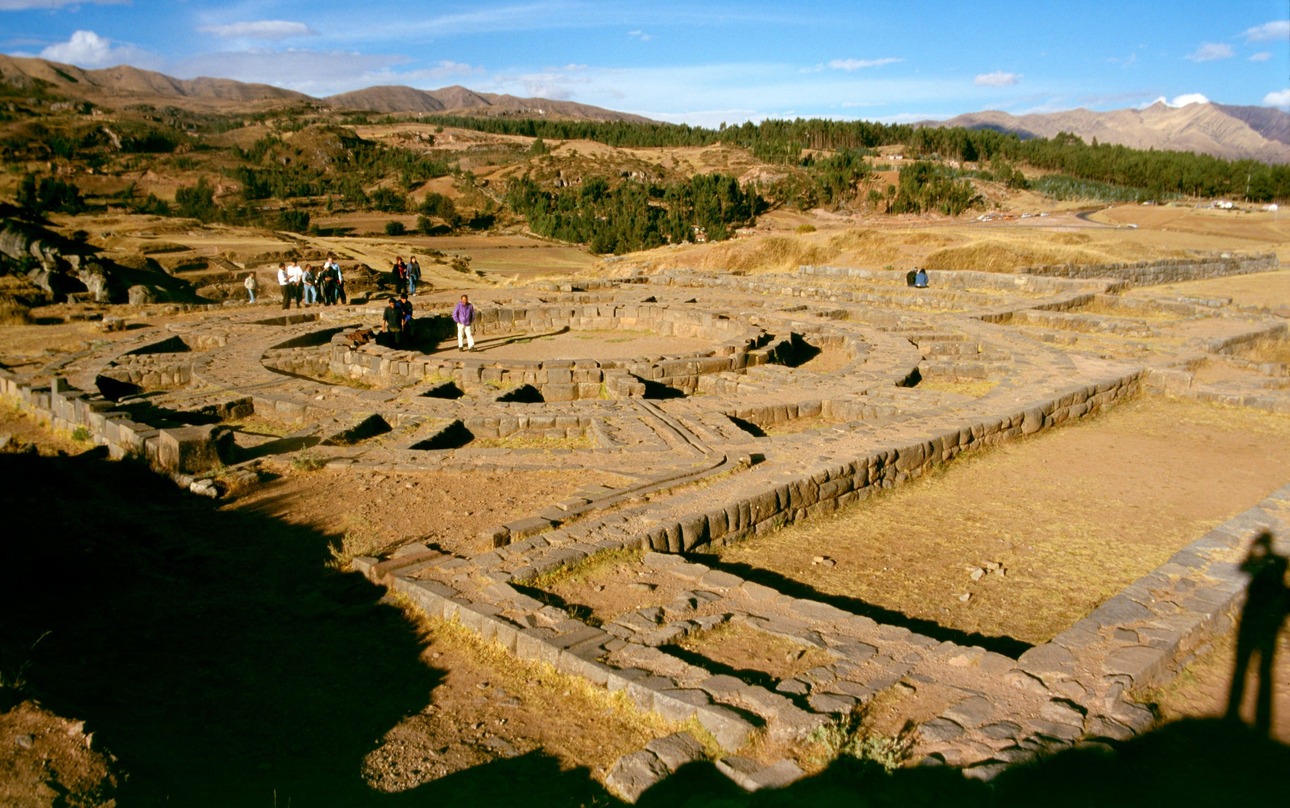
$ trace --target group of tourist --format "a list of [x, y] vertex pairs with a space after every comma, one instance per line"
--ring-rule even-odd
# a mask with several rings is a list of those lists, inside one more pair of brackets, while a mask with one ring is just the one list
[[397, 256], [392, 266], [391, 273], [393, 278], [396, 296], [406, 294], [411, 295], [416, 293], [416, 287], [421, 279], [421, 269], [416, 256], [411, 256], [408, 262], [404, 262], [401, 256]]
[[[393, 346], [400, 347], [407, 345], [412, 340], [413, 306], [406, 292], [389, 299], [383, 314], [382, 329]], [[475, 351], [475, 342], [473, 330], [477, 312], [467, 295], [463, 294], [453, 309], [451, 317], [456, 326], [458, 350]]]
[[395, 297], [391, 297], [383, 314], [383, 328], [395, 346], [405, 345], [411, 338], [413, 311], [413, 306], [406, 292]]
[[[280, 263], [277, 272], [277, 280], [282, 296], [282, 309], [289, 309], [294, 302], [297, 308], [310, 305], [331, 305], [347, 303], [344, 278], [339, 263], [329, 254], [326, 260], [317, 270], [310, 263], [302, 266], [294, 259], [289, 263]], [[255, 302], [254, 275], [248, 277], [246, 284], [250, 302]]]
[[[316, 272], [311, 264], [300, 265], [296, 260], [279, 263], [277, 278], [282, 297], [282, 309], [289, 309], [293, 301], [298, 308], [314, 304], [330, 305], [348, 302], [340, 266], [331, 254]], [[415, 255], [406, 264], [400, 255], [393, 261], [392, 272], [395, 284], [395, 296], [390, 298], [383, 314], [383, 330], [395, 346], [403, 346], [412, 339], [413, 305], [409, 296], [415, 293], [422, 271]], [[478, 312], [464, 293], [452, 310], [451, 317], [456, 326], [458, 350], [475, 351], [474, 325]], [[250, 303], [255, 303], [259, 284], [254, 273], [249, 273], [243, 281]]]

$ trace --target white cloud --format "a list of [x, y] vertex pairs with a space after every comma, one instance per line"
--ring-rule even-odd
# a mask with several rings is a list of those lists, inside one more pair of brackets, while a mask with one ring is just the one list
[[1197, 50], [1185, 57], [1189, 60], [1196, 62], [1206, 62], [1230, 58], [1234, 56], [1234, 52], [1230, 45], [1222, 43], [1203, 43]]
[[1260, 26], [1249, 28], [1242, 34], [1248, 42], [1280, 40], [1284, 41], [1290, 37], [1290, 20], [1280, 20], [1267, 23]]
[[1192, 104], [1207, 104], [1211, 102], [1207, 97], [1199, 93], [1191, 93], [1177, 96], [1172, 99], [1168, 99], [1162, 96], [1157, 98], [1149, 104], [1146, 104], [1139, 108], [1144, 108], [1160, 103], [1172, 108], [1180, 108]]
[[1252, 54], [1249, 58], [1249, 61], [1256, 62], [1264, 62], [1269, 61], [1272, 57], [1272, 53], [1265, 51]]
[[897, 63], [903, 61], [903, 59], [894, 57], [887, 57], [883, 58], [863, 60], [859, 59], [838, 59], [832, 60], [828, 63], [828, 67], [839, 70], [850, 71], [861, 69], [884, 66], [888, 64]]
[[13, 11], [39, 9], [51, 10], [70, 5], [95, 4], [102, 5], [119, 5], [128, 4], [130, 0], [0, 0], [0, 11]]
[[641, 30], [635, 30], [628, 32], [628, 36], [643, 42], [647, 42], [652, 40], [653, 36]]
[[974, 80], [975, 86], [1003, 87], [1017, 85], [1021, 78], [1021, 74], [1001, 71], [997, 71], [990, 73], [977, 75]]
[[271, 40], [280, 40], [290, 38], [317, 35], [306, 23], [278, 20], [262, 20], [241, 22], [221, 25], [208, 25], [199, 27], [198, 32], [207, 33], [220, 37]]
[[1264, 95], [1263, 102], [1266, 105], [1279, 108], [1283, 110], [1290, 111], [1290, 88], [1273, 92]]
[[41, 51], [39, 56], [48, 60], [76, 65], [85, 68], [99, 68], [113, 65], [126, 64], [141, 67], [157, 64], [157, 59], [141, 49], [131, 45], [114, 45], [112, 40], [100, 36], [93, 31], [79, 30], [74, 32], [68, 41], [48, 46]]

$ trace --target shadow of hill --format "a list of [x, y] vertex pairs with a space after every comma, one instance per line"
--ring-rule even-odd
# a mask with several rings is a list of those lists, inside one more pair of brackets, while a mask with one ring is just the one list
[[1007, 770], [988, 783], [964, 777], [958, 770], [940, 765], [901, 769], [889, 774], [875, 763], [842, 757], [822, 772], [783, 788], [747, 794], [734, 787], [711, 763], [690, 764], [645, 792], [636, 804], [642, 808], [710, 808], [714, 806], [850, 806], [854, 808], [938, 806], [1008, 808], [1026, 806], [1133, 806], [1137, 808], [1284, 803], [1290, 766], [1290, 747], [1271, 741], [1239, 723], [1210, 719], [1177, 721], [1127, 742], [1068, 750]]
[[361, 760], [400, 718], [423, 707], [441, 676], [419, 660], [424, 642], [398, 609], [378, 602], [383, 592], [360, 577], [327, 569], [327, 536], [253, 514], [223, 510], [137, 465], [88, 457], [60, 458], [0, 455], [0, 509], [5, 526], [1, 540], [6, 562], [0, 586], [0, 671], [22, 670], [27, 692], [60, 714], [86, 719], [86, 728], [119, 758], [128, 775], [118, 804], [235, 805], [362, 805], [379, 798], [360, 778]]
[[[118, 795], [118, 805], [419, 806], [500, 804], [520, 799], [525, 806], [620, 805], [584, 768], [564, 769], [554, 757], [538, 752], [477, 766], [399, 794], [376, 793], [359, 776], [363, 758], [401, 717], [424, 706], [442, 676], [420, 661], [424, 643], [399, 611], [378, 601], [382, 592], [361, 578], [327, 569], [327, 536], [253, 513], [222, 510], [136, 465], [96, 459], [0, 455], [3, 570], [0, 579], [0, 672], [23, 674], [27, 692], [58, 713], [86, 719], [88, 730], [119, 757], [129, 777]], [[1187, 719], [1124, 743], [1070, 750], [1004, 772], [989, 784], [967, 779], [949, 767], [919, 767], [888, 774], [875, 764], [847, 759], [784, 789], [744, 794], [709, 764], [691, 764], [644, 794], [641, 806], [785, 805], [916, 806], [1183, 806], [1283, 800], [1290, 749], [1232, 721]]]

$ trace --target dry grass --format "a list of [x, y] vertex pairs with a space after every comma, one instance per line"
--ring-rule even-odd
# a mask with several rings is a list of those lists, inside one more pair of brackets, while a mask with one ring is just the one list
[[518, 433], [500, 438], [477, 438], [471, 442], [471, 448], [507, 449], [512, 450], [536, 450], [549, 451], [561, 449], [569, 450], [594, 448], [595, 441], [584, 431], [573, 437], [552, 437], [522, 433]]
[[484, 640], [458, 623], [426, 618], [420, 610], [405, 604], [406, 615], [420, 626], [432, 649], [444, 656], [450, 655], [478, 670], [487, 671], [488, 685], [511, 693], [520, 703], [516, 709], [542, 719], [543, 736], [516, 738], [513, 742], [538, 748], [572, 766], [587, 766], [601, 778], [622, 755], [643, 748], [650, 740], [676, 732], [690, 732], [714, 758], [721, 755], [716, 741], [693, 720], [683, 723], [669, 722], [654, 713], [640, 712], [622, 690], [613, 694], [581, 677], [562, 674], [548, 664], [519, 659], [495, 642]]
[[935, 270], [970, 270], [988, 272], [1014, 272], [1023, 267], [1073, 264], [1077, 265], [1107, 263], [1113, 260], [1106, 252], [1089, 249], [1082, 245], [1074, 246], [1056, 241], [1037, 239], [990, 238], [936, 250], [928, 255], [925, 261], [927, 268]]
[[0, 326], [26, 325], [32, 322], [30, 307], [12, 298], [0, 298]]
[[[792, 526], [771, 535], [720, 549], [723, 560], [768, 569], [834, 597], [849, 598], [958, 630], [1039, 642], [1049, 639], [1110, 596], [1165, 561], [1172, 553], [1281, 485], [1290, 462], [1290, 418], [1181, 401], [1146, 399], [1128, 403], [1096, 419], [958, 460], [930, 476], [831, 517]], [[1005, 572], [972, 579], [970, 573], [989, 562], [1001, 563]], [[826, 570], [810, 564], [814, 555], [830, 555], [838, 564]]]
[[1238, 346], [1230, 352], [1234, 355], [1257, 363], [1275, 363], [1290, 364], [1290, 339], [1261, 339]]

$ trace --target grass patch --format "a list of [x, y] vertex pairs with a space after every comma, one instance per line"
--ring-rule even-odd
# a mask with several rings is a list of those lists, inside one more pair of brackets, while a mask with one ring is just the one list
[[571, 437], [549, 437], [517, 433], [501, 438], [477, 438], [471, 442], [471, 448], [481, 448], [549, 450], [563, 449], [578, 450], [595, 448], [595, 441], [584, 431], [578, 435]]
[[318, 471], [325, 467], [328, 458], [307, 449], [299, 452], [291, 459], [290, 466], [293, 471], [304, 473], [310, 473]]
[[11, 298], [0, 299], [0, 326], [28, 325], [33, 322], [29, 307]]
[[284, 437], [297, 430], [298, 426], [253, 415], [248, 417], [224, 422], [225, 425], [237, 431], [252, 434], [280, 437]]
[[607, 772], [622, 755], [641, 748], [652, 739], [677, 732], [687, 732], [700, 742], [709, 758], [717, 758], [724, 754], [714, 738], [693, 719], [683, 722], [667, 721], [655, 713], [639, 711], [625, 691], [610, 692], [582, 678], [561, 673], [547, 663], [519, 659], [498, 643], [484, 639], [455, 621], [429, 618], [402, 596], [397, 596], [400, 605], [424, 633], [432, 648], [454, 651], [472, 660], [474, 665], [489, 670], [489, 683], [516, 695], [521, 703], [519, 709], [560, 718], [558, 737], [541, 740], [545, 751], [568, 756], [580, 765], [588, 765], [594, 771]]
[[1230, 352], [1231, 355], [1258, 363], [1273, 363], [1290, 364], [1290, 339], [1262, 338], [1233, 347]]
[[857, 708], [850, 713], [820, 727], [811, 733], [807, 741], [816, 748], [807, 752], [807, 760], [821, 769], [840, 757], [849, 757], [878, 764], [890, 773], [908, 761], [914, 744], [914, 723], [907, 723], [895, 736], [872, 732], [866, 728], [866, 713], [864, 708]]
[[347, 387], [362, 390], [368, 390], [377, 389], [375, 385], [361, 378], [352, 378], [348, 376], [338, 374], [330, 370], [319, 377], [319, 381], [328, 384]]

